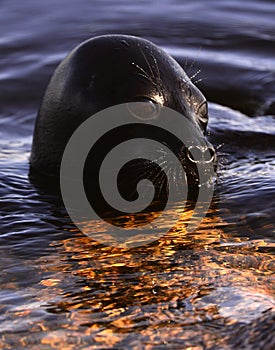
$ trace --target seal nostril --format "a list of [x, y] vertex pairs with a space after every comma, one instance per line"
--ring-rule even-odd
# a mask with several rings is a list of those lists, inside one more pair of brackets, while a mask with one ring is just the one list
[[201, 146], [189, 146], [187, 152], [187, 156], [190, 161], [194, 163], [209, 163], [215, 160], [216, 155], [213, 147]]
[[209, 161], [209, 162], [217, 160], [216, 159], [216, 153], [214, 148], [212, 147], [208, 147]]
[[187, 156], [190, 161], [194, 163], [201, 162], [202, 158], [202, 151], [200, 146], [190, 146], [189, 148], [188, 146]]

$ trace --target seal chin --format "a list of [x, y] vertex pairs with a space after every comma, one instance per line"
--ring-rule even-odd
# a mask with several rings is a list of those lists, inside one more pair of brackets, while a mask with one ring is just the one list
[[[35, 124], [30, 162], [31, 175], [46, 176], [53, 178], [58, 178], [63, 154], [67, 144], [76, 129], [91, 116], [100, 111], [115, 105], [137, 101], [144, 103], [137, 106], [129, 105], [129, 113], [139, 121], [153, 120], [158, 118], [162, 106], [168, 107], [178, 112], [193, 124], [197, 134], [204, 138], [208, 119], [207, 103], [204, 96], [193, 84], [180, 65], [167, 53], [149, 41], [132, 36], [122, 35], [104, 35], [87, 40], [75, 48], [60, 64], [54, 73], [46, 90]], [[185, 159], [187, 168], [193, 170], [194, 162], [186, 153], [180, 156]], [[210, 144], [211, 154], [214, 154], [214, 149]], [[180, 148], [177, 152], [181, 152]]]

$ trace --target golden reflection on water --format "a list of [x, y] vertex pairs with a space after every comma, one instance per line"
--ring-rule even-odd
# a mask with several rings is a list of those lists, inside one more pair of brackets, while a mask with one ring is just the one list
[[[228, 237], [222, 230], [226, 225], [212, 210], [196, 232], [186, 234], [186, 226], [192, 212], [187, 213], [172, 230], [149, 245], [130, 249], [105, 246], [79, 233], [72, 227], [72, 238], [61, 241], [52, 242], [50, 254], [30, 263], [36, 265], [36, 272], [40, 277], [40, 282], [27, 289], [26, 293], [34, 296], [31, 300], [9, 312], [10, 327], [28, 329], [28, 333], [16, 340], [23, 346], [32, 344], [32, 349], [91, 349], [114, 348], [121, 349], [129, 347], [138, 349], [141, 343], [147, 350], [161, 345], [176, 344], [183, 348], [201, 349], [221, 342], [226, 333], [226, 329], [237, 322], [250, 322], [269, 309], [275, 310], [274, 297], [274, 261], [269, 254], [263, 253], [258, 249], [268, 244], [260, 240], [250, 241], [245, 239]], [[16, 336], [7, 334], [0, 341], [8, 349], [13, 349]], [[17, 288], [15, 284], [8, 286], [16, 292]]]

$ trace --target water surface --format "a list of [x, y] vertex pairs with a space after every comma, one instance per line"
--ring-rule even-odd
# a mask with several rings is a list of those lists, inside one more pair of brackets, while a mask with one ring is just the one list
[[[2, 0], [0, 4], [0, 206], [0, 287], [0, 347], [4, 349], [114, 349], [136, 348], [157, 349], [190, 347], [194, 349], [229, 347], [236, 330], [243, 325], [247, 325], [251, 336], [257, 320], [274, 309], [274, 203], [275, 86], [274, 82], [275, 68], [275, 6], [273, 1], [170, 1], [131, 2], [123, 1], [50, 1], [45, 2]], [[149, 246], [128, 250], [105, 247], [83, 236], [71, 222], [58, 197], [34, 187], [28, 180], [28, 163], [35, 117], [45, 88], [54, 69], [67, 53], [83, 40], [93, 36], [108, 33], [121, 33], [142, 36], [164, 48], [179, 61], [207, 97], [210, 102], [209, 138], [218, 150], [219, 165], [215, 196], [209, 215], [197, 231], [186, 236], [184, 219], [167, 235]], [[261, 344], [254, 343], [255, 349], [261, 348]], [[271, 342], [265, 348], [272, 348]]]

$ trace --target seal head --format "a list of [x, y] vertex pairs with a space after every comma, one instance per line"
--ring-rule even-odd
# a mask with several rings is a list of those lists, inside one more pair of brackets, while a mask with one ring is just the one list
[[[208, 120], [207, 101], [199, 89], [195, 87], [180, 65], [167, 53], [149, 41], [137, 37], [124, 35], [106, 35], [93, 38], [82, 43], [73, 50], [58, 66], [48, 85], [36, 120], [30, 161], [31, 173], [53, 177], [58, 176], [63, 153], [68, 141], [76, 129], [90, 116], [108, 107], [126, 102], [147, 101], [153, 110], [156, 104], [169, 107], [177, 111], [192, 122], [198, 135], [204, 136]], [[212, 153], [212, 146], [208, 145]]]

